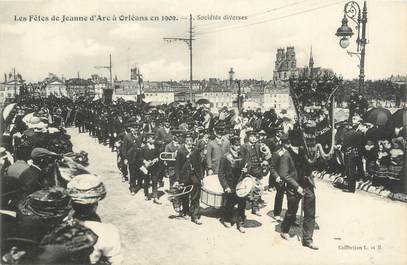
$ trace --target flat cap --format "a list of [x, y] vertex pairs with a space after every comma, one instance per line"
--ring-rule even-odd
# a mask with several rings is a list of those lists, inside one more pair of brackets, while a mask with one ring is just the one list
[[50, 151], [44, 148], [34, 148], [31, 153], [31, 158], [35, 159], [45, 157], [57, 157], [60, 156], [56, 153]]

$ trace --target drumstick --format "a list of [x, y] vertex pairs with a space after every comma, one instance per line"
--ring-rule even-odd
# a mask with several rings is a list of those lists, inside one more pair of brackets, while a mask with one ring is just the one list
[[242, 172], [240, 177], [239, 178], [238, 182], [240, 182], [241, 178], [242, 180], [243, 174], [244, 174], [243, 169], [247, 167], [247, 163], [244, 164], [246, 165], [242, 168]]

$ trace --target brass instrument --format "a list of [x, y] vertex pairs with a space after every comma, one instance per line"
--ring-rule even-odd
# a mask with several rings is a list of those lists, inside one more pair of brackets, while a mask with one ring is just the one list
[[272, 155], [270, 150], [268, 146], [265, 143], [261, 143], [260, 146], [260, 152], [262, 153], [263, 157], [265, 160], [269, 160], [270, 159]]
[[165, 161], [175, 161], [176, 159], [176, 152], [164, 152], [160, 153], [160, 157], [159, 155], [160, 160]]

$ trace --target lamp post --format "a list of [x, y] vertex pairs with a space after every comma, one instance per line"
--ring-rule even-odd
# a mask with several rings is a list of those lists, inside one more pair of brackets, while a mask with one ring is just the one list
[[360, 63], [359, 67], [360, 71], [359, 76], [359, 93], [363, 95], [364, 93], [364, 81], [365, 73], [364, 75], [365, 53], [365, 47], [368, 42], [366, 38], [367, 11], [366, 2], [365, 0], [362, 11], [358, 3], [354, 1], [350, 1], [345, 4], [344, 9], [344, 16], [342, 20], [342, 24], [337, 30], [336, 34], [334, 34], [340, 38], [339, 44], [341, 48], [346, 49], [350, 43], [350, 39], [354, 34], [351, 27], [348, 26], [348, 18], [356, 23], [357, 35], [356, 44], [357, 42], [357, 52], [348, 52], [349, 55], [355, 55], [359, 57]]

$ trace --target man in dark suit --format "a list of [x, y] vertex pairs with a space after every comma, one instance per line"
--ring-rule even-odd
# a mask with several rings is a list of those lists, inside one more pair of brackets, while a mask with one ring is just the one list
[[[173, 185], [177, 185], [177, 183], [183, 183], [183, 181], [187, 178], [181, 174], [185, 173], [183, 172], [183, 168], [185, 165], [191, 154], [193, 146], [193, 138], [191, 134], [186, 134], [184, 137], [184, 144], [180, 145], [176, 155], [175, 168], [175, 175], [176, 183]], [[184, 217], [189, 214], [189, 196], [184, 196], [182, 199], [182, 210], [180, 214], [180, 215]]]
[[[165, 148], [167, 144], [171, 143], [174, 137], [170, 129], [170, 123], [168, 119], [166, 119], [161, 126], [158, 127], [155, 133], [156, 141], [156, 145], [160, 153], [165, 151]], [[164, 186], [163, 179], [163, 178], [165, 174], [165, 164], [161, 160], [158, 165], [159, 167], [159, 178], [160, 186]]]
[[346, 179], [348, 184], [347, 191], [354, 193], [356, 188], [356, 181], [360, 179], [365, 179], [365, 174], [362, 160], [363, 156], [364, 148], [366, 141], [365, 135], [368, 129], [364, 124], [355, 125], [356, 129], [349, 130], [344, 134], [343, 143], [341, 150], [344, 154]]
[[[242, 159], [247, 162], [248, 173], [257, 179], [261, 180], [262, 176], [262, 167], [261, 169], [262, 155], [260, 149], [260, 145], [257, 140], [256, 131], [249, 131], [246, 133], [249, 141], [241, 146], [241, 151]], [[260, 217], [259, 211], [261, 198], [249, 200], [252, 207], [252, 213]]]
[[280, 141], [275, 143], [279, 145], [273, 149], [274, 151], [270, 160], [270, 172], [269, 187], [275, 187], [276, 191], [274, 203], [274, 208], [273, 212], [274, 216], [277, 221], [282, 221], [282, 217], [280, 216], [282, 209], [283, 200], [285, 191], [285, 184], [280, 176], [278, 171], [279, 169], [279, 165], [281, 156], [285, 153], [288, 142], [288, 135], [282, 135], [278, 140]]
[[[126, 125], [127, 129], [126, 130], [127, 132], [123, 138], [123, 143], [121, 147], [121, 152], [123, 161], [126, 166], [128, 166], [130, 179], [130, 185], [129, 189], [133, 197], [137, 191], [141, 189], [142, 179], [140, 171], [139, 173], [140, 163], [139, 156], [141, 144], [141, 140], [138, 131], [139, 128], [137, 123], [134, 121], [129, 121]], [[127, 181], [127, 177], [123, 177], [123, 181]]]
[[[164, 161], [165, 170], [165, 174], [168, 176], [169, 180], [169, 190], [170, 192], [174, 192], [174, 190], [173, 186], [176, 180], [175, 173], [175, 161]], [[180, 145], [179, 141], [179, 137], [181, 133], [181, 131], [177, 130], [179, 131], [173, 131], [174, 136], [171, 142], [169, 143], [165, 146], [164, 152], [176, 154]]]
[[55, 160], [59, 157], [59, 155], [48, 150], [43, 148], [34, 148], [31, 153], [31, 157], [33, 162], [29, 167], [20, 174], [19, 179], [22, 185], [21, 189], [22, 189], [24, 195], [26, 196], [34, 192], [43, 188], [50, 187], [55, 185], [55, 181], [54, 176], [49, 175], [50, 170], [54, 164]]
[[[233, 225], [234, 222], [236, 222], [238, 230], [244, 234], [245, 231], [241, 224], [245, 219], [245, 213], [246, 199], [236, 196], [236, 187], [243, 173], [247, 173], [247, 169], [245, 166], [246, 163], [242, 159], [240, 152], [240, 138], [234, 136], [230, 141], [231, 145], [230, 147], [230, 151], [223, 156], [220, 161], [218, 176], [220, 182], [224, 190], [225, 194], [226, 203], [224, 211], [224, 214], [221, 219], [221, 223], [226, 227], [230, 227], [224, 222], [229, 222]], [[237, 216], [234, 216], [234, 207], [237, 203], [238, 207], [238, 211]]]
[[313, 178], [311, 175], [313, 162], [308, 159], [306, 150], [303, 143], [300, 133], [297, 134], [293, 133], [290, 136], [291, 147], [286, 146], [287, 150], [280, 156], [279, 174], [287, 184], [286, 192], [288, 209], [281, 225], [281, 238], [288, 240], [289, 238], [289, 233], [290, 228], [294, 223], [296, 219], [296, 215], [301, 198], [303, 197], [303, 209], [304, 213], [303, 226], [303, 235], [302, 242], [303, 246], [308, 247], [314, 250], [318, 250], [318, 247], [314, 245], [312, 239], [315, 223], [315, 195], [314, 191], [315, 185]]
[[208, 175], [218, 174], [219, 164], [220, 160], [223, 154], [224, 154], [228, 151], [229, 147], [229, 140], [225, 137], [224, 136], [224, 132], [225, 128], [221, 127], [216, 127], [215, 129], [215, 133], [213, 137], [209, 142], [207, 146], [207, 154], [206, 158], [208, 170]]
[[183, 203], [183, 209], [189, 209], [189, 213], [191, 217], [191, 221], [196, 224], [200, 225], [203, 223], [199, 220], [200, 218], [200, 208], [199, 204], [201, 189], [201, 183], [205, 173], [206, 144], [204, 142], [200, 142], [192, 151], [183, 166], [180, 173], [180, 181], [186, 185], [192, 185], [193, 188], [190, 194], [185, 196]]
[[145, 200], [150, 200], [149, 193], [148, 194], [150, 179], [152, 184], [153, 200], [154, 204], [160, 204], [158, 194], [158, 172], [159, 152], [155, 145], [155, 133], [145, 133], [144, 135], [146, 139], [146, 145], [141, 148], [140, 153], [140, 164], [143, 166], [140, 169], [144, 182], [144, 190]]

